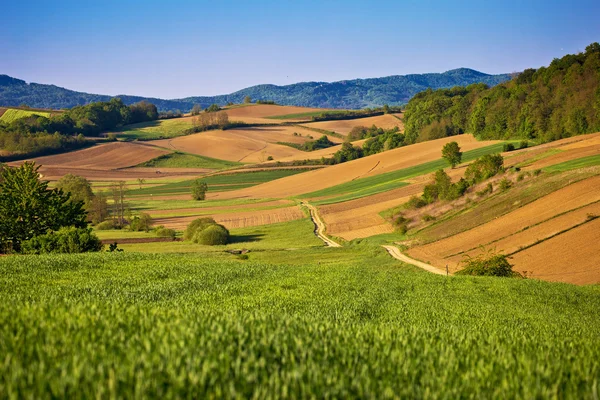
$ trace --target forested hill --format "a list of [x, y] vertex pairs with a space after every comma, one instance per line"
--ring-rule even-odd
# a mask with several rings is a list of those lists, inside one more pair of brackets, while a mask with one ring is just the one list
[[[114, 96], [121, 98], [125, 104], [133, 104], [145, 100], [156, 105], [159, 111], [176, 110], [187, 112], [196, 104], [206, 107], [213, 103], [224, 105], [230, 102], [240, 104], [247, 95], [254, 100], [274, 101], [279, 104], [316, 107], [356, 109], [375, 106], [405, 104], [412, 96], [428, 88], [437, 89], [482, 82], [492, 87], [511, 78], [510, 74], [490, 75], [465, 68], [439, 73], [400, 75], [378, 78], [349, 80], [329, 83], [323, 82], [306, 82], [283, 86], [271, 85], [257, 85], [226, 95], [194, 97], [170, 100], [124, 95]], [[4, 75], [0, 75], [0, 106], [16, 106], [24, 104], [31, 107], [61, 109], [98, 101], [108, 101], [112, 96], [82, 93], [51, 85], [30, 83]]]
[[585, 52], [567, 55], [554, 61], [547, 67], [526, 70], [515, 79], [491, 88], [479, 84], [449, 89], [427, 90], [413, 97], [407, 106], [404, 119], [407, 138], [412, 141], [422, 141], [469, 132], [483, 139], [504, 139], [511, 138], [534, 139], [544, 142], [580, 134], [600, 131], [600, 44], [594, 43], [586, 47]]

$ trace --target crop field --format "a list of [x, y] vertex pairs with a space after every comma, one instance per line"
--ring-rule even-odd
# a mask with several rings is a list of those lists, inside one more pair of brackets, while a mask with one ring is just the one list
[[179, 152], [174, 152], [161, 155], [154, 159], [139, 164], [140, 167], [157, 168], [193, 168], [216, 169], [224, 169], [242, 165], [242, 164], [229, 161], [215, 159], [191, 154], [187, 154]]
[[400, 128], [400, 130], [404, 130], [404, 126], [401, 120], [393, 115], [389, 114], [384, 115], [355, 119], [328, 121], [313, 122], [305, 125], [309, 127], [331, 131], [341, 134], [345, 136], [354, 128], [360, 126], [370, 128], [373, 124], [379, 128], [388, 129], [392, 129], [396, 127]]
[[18, 109], [7, 108], [0, 116], [0, 121], [9, 124], [14, 121], [18, 119], [28, 117], [33, 115], [37, 115], [46, 117], [50, 117], [51, 112], [38, 111]]
[[120, 138], [143, 140], [154, 140], [159, 139], [172, 138], [183, 135], [185, 131], [193, 127], [192, 122], [192, 117], [182, 117], [180, 118], [176, 118], [145, 122], [134, 124], [124, 126], [120, 131], [116, 132]]
[[273, 261], [241, 260], [227, 254], [147, 255], [132, 253], [0, 258], [0, 358], [0, 393], [7, 397], [127, 397], [311, 397], [384, 397], [391, 394], [401, 397], [593, 398], [599, 379], [598, 367], [600, 327], [593, 316], [600, 314], [600, 289], [524, 280], [436, 276], [404, 266], [377, 248], [357, 247], [345, 249], [312, 249], [255, 254]]
[[247, 123], [263, 123], [270, 124], [279, 123], [274, 119], [280, 119], [280, 117], [287, 117], [283, 119], [290, 121], [302, 121], [307, 119], [306, 114], [321, 113], [326, 110], [322, 109], [304, 107], [288, 106], [261, 104], [254, 104], [250, 105], [244, 105], [226, 109], [230, 121], [239, 121]]

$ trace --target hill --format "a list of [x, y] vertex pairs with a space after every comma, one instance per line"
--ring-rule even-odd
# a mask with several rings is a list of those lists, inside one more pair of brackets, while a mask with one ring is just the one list
[[[466, 68], [461, 68], [441, 73], [398, 75], [379, 78], [349, 80], [334, 82], [305, 82], [282, 86], [266, 84], [249, 87], [230, 94], [215, 96], [200, 96], [169, 100], [126, 95], [117, 95], [128, 105], [145, 100], [156, 105], [160, 111], [173, 110], [190, 111], [194, 104], [199, 104], [204, 107], [214, 103], [224, 105], [230, 102], [241, 103], [247, 95], [256, 100], [271, 100], [280, 104], [311, 107], [354, 109], [379, 106], [386, 104], [393, 105], [405, 104], [414, 95], [429, 88], [435, 89], [480, 83], [492, 86], [511, 79], [510, 74], [490, 75]], [[113, 96], [77, 92], [53, 85], [30, 83], [4, 75], [0, 75], [0, 106], [17, 106], [23, 104], [34, 107], [57, 109], [68, 108], [93, 102], [110, 100]]]

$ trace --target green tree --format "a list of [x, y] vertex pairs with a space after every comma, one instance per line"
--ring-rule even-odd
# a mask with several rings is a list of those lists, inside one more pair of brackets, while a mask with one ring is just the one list
[[206, 194], [207, 188], [208, 190], [208, 185], [203, 181], [199, 179], [197, 179], [192, 182], [192, 198], [195, 200], [205, 200]]
[[19, 251], [21, 242], [52, 231], [56, 231], [62, 227], [73, 226], [79, 228], [87, 227], [85, 210], [81, 201], [71, 201], [70, 194], [66, 193], [61, 189], [48, 190], [48, 181], [40, 181], [39, 167], [32, 162], [26, 162], [15, 168], [4, 168], [1, 174], [2, 178], [0, 184], [0, 239], [4, 251], [12, 249]]
[[250, 96], [245, 96], [244, 100], [242, 101], [246, 104], [252, 103], [250, 102], [252, 101]]
[[89, 207], [94, 196], [90, 182], [86, 178], [71, 174], [67, 174], [58, 180], [56, 187], [62, 189], [66, 193], [70, 193], [71, 197], [71, 201], [79, 202], [83, 202], [85, 209], [89, 212]]
[[458, 144], [458, 143], [453, 141], [448, 143], [443, 147], [442, 152], [442, 157], [447, 160], [452, 167], [453, 168], [461, 162], [462, 157], [462, 153]]
[[207, 109], [206, 107], [205, 112], [217, 112], [221, 110], [221, 108], [216, 104], [211, 104]]

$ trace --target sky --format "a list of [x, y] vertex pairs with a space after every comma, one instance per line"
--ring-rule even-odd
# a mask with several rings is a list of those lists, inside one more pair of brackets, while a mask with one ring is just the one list
[[445, 71], [465, 67], [492, 74], [513, 72], [547, 65], [555, 58], [582, 51], [592, 42], [600, 42], [600, 1], [526, 1], [455, 0], [451, 1], [356, 1], [352, 0], [290, 1], [233, 0], [225, 1], [126, 1], [45, 1], [29, 0], [4, 2], [0, 22], [0, 72], [30, 82], [53, 84], [74, 90], [109, 95], [125, 94], [165, 98], [226, 94], [252, 85], [268, 83], [282, 85], [305, 81], [329, 81]]

